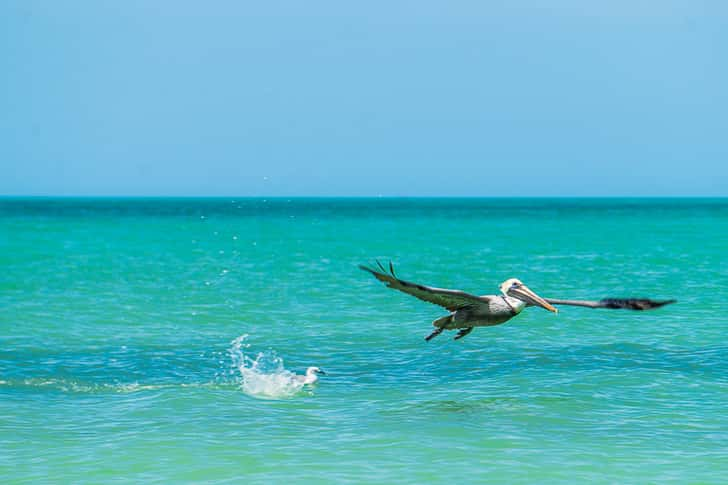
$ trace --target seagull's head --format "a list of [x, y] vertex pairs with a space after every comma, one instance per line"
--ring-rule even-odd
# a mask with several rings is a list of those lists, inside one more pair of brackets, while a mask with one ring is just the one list
[[500, 290], [503, 295], [512, 297], [523, 301], [530, 305], [538, 306], [558, 314], [558, 310], [532, 291], [517, 278], [511, 278], [500, 284]]
[[307, 368], [306, 373], [307, 376], [311, 376], [320, 374], [322, 375], [326, 375], [326, 374], [323, 370], [318, 367], [313, 366]]

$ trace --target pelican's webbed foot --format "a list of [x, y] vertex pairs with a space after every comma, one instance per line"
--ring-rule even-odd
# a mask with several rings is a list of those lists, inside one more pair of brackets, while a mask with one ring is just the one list
[[426, 337], [425, 338], [426, 341], [430, 341], [432, 339], [437, 336], [445, 330], [444, 327], [438, 327], [430, 334]]
[[468, 327], [460, 330], [456, 336], [455, 335], [454, 340], [457, 340], [462, 338], [469, 334], [473, 329], [475, 327]]

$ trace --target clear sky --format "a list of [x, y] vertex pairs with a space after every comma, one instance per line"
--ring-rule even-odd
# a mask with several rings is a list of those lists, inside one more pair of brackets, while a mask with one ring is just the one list
[[331, 1], [3, 0], [0, 4], [0, 195], [200, 195], [611, 196], [728, 195], [728, 6], [725, 2], [613, 0], [605, 3], [579, 0], [427, 1]]

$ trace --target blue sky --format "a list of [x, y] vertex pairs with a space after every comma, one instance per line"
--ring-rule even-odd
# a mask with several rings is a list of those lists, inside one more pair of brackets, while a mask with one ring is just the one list
[[0, 195], [196, 195], [613, 196], [728, 196], [728, 12], [723, 2], [638, 1], [586, 2], [579, 0], [475, 2], [214, 1], [64, 1], [4, 0], [0, 12]]

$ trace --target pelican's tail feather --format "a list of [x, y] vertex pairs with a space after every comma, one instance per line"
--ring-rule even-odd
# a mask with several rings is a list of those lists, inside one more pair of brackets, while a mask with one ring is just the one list
[[433, 321], [432, 325], [438, 328], [446, 328], [447, 325], [451, 323], [453, 319], [453, 315], [451, 314], [439, 318]]

